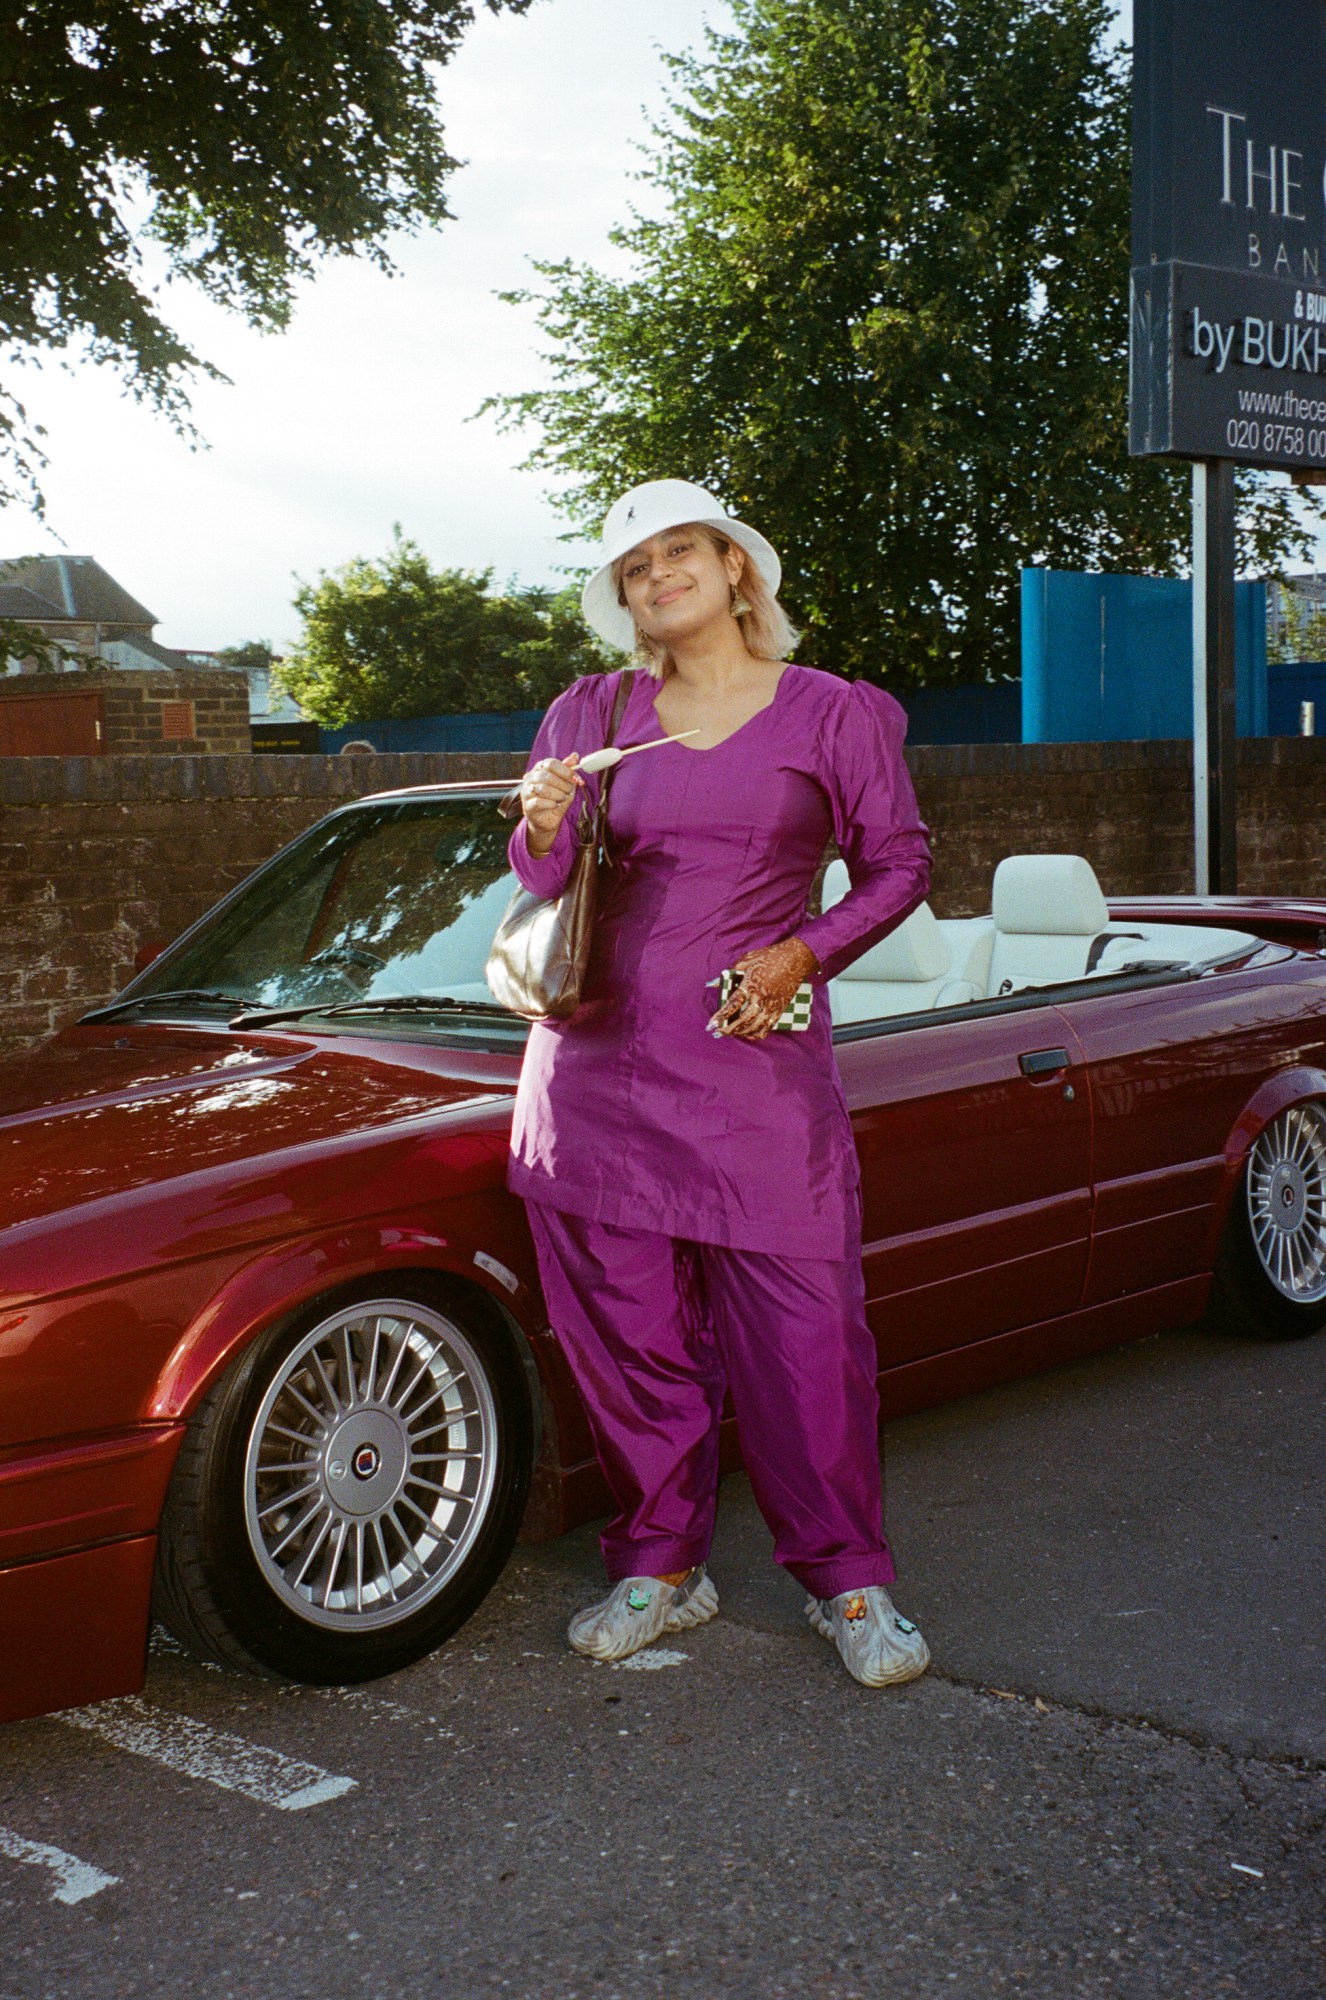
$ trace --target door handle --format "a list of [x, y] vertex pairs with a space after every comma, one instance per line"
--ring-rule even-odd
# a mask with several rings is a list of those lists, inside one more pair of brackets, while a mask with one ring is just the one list
[[1029, 1077], [1037, 1077], [1051, 1075], [1066, 1069], [1070, 1066], [1069, 1052], [1062, 1048], [1047, 1048], [1024, 1053], [1019, 1056], [1019, 1066], [1023, 1074]]

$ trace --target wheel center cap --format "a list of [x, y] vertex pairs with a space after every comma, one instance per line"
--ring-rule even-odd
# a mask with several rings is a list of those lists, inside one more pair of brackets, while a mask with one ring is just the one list
[[1284, 1232], [1291, 1233], [1300, 1227], [1305, 1213], [1305, 1187], [1301, 1170], [1286, 1162], [1280, 1162], [1272, 1174], [1268, 1203], [1271, 1221]]
[[408, 1446], [400, 1424], [385, 1411], [370, 1409], [353, 1413], [336, 1428], [328, 1442], [324, 1463], [327, 1494], [339, 1512], [359, 1517], [380, 1514], [398, 1497], [408, 1465]]

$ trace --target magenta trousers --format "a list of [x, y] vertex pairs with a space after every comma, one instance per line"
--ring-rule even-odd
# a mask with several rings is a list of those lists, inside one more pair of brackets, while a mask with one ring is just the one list
[[776, 1559], [815, 1597], [893, 1581], [896, 1571], [883, 1534], [875, 1347], [865, 1319], [861, 1259], [817, 1260], [757, 1253], [601, 1223], [526, 1200], [546, 1304], [585, 1405], [599, 1460], [618, 1511], [600, 1538], [609, 1579], [681, 1571], [708, 1558], [717, 1502], [719, 1425], [725, 1386], [730, 1387], [743, 1458], [758, 1506], [774, 1535]]

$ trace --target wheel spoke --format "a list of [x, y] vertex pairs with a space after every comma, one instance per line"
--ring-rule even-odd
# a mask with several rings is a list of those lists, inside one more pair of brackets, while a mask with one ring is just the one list
[[320, 1352], [315, 1348], [310, 1357], [311, 1362], [321, 1380], [332, 1414], [339, 1414], [342, 1408], [349, 1406], [342, 1404], [341, 1398], [332, 1382]]
[[314, 1561], [331, 1529], [333, 1517], [328, 1510], [316, 1535], [307, 1546], [298, 1568], [289, 1581], [292, 1590], [297, 1590]]
[[393, 1601], [398, 1600], [393, 1573], [394, 1566], [388, 1556], [380, 1522], [375, 1517], [370, 1524], [372, 1533], [377, 1545], [381, 1567], [380, 1580], [385, 1586], [388, 1594]]
[[393, 1359], [386, 1379], [378, 1396], [377, 1400], [383, 1404], [389, 1404], [396, 1376], [405, 1357], [408, 1345], [408, 1336], [403, 1336]]
[[381, 1316], [375, 1316], [373, 1322], [372, 1340], [365, 1378], [364, 1400], [373, 1400], [375, 1395], [375, 1386], [381, 1343]]
[[293, 1380], [287, 1380], [284, 1386], [284, 1392], [290, 1395], [301, 1404], [318, 1426], [320, 1431], [325, 1433], [327, 1421], [327, 1413], [318, 1409], [303, 1393]]
[[311, 1436], [307, 1431], [297, 1431], [280, 1423], [274, 1418], [269, 1418], [265, 1428], [265, 1434], [274, 1433], [287, 1438], [299, 1444], [309, 1446], [316, 1450], [320, 1448], [320, 1438], [326, 1434], [320, 1424], [320, 1432], [318, 1437]]
[[302, 1500], [305, 1496], [319, 1491], [318, 1482], [311, 1482], [303, 1487], [292, 1491], [288, 1491], [258, 1510], [258, 1520], [263, 1520], [273, 1513], [278, 1513], [289, 1508], [293, 1504]]
[[350, 1523], [343, 1521], [338, 1524], [336, 1542], [331, 1558], [323, 1593], [323, 1604], [326, 1609], [330, 1604], [336, 1577], [349, 1535]]
[[[246, 1444], [244, 1516], [249, 1542], [264, 1577], [281, 1603], [310, 1627], [349, 1633], [396, 1626], [457, 1575], [472, 1549], [498, 1489], [498, 1408], [487, 1367], [463, 1327], [435, 1308], [392, 1299], [342, 1308], [293, 1343], [269, 1380]], [[380, 1508], [375, 1480], [396, 1497]]]
[[360, 1397], [354, 1353], [353, 1334], [347, 1325], [341, 1329], [340, 1338], [343, 1374], [349, 1407], [353, 1407], [361, 1398]]
[[408, 1480], [406, 1489], [418, 1487], [434, 1492], [450, 1501], [465, 1502], [467, 1498], [463, 1490], [449, 1488], [416, 1475], [411, 1475]]
[[[280, 1542], [273, 1547], [270, 1553], [274, 1559], [311, 1524], [324, 1509], [324, 1503], [319, 1493], [301, 1518], [289, 1529]], [[328, 1512], [328, 1525], [331, 1518]]]
[[428, 1356], [411, 1380], [408, 1387], [395, 1397], [395, 1408], [403, 1413], [414, 1391], [431, 1370], [433, 1357]]

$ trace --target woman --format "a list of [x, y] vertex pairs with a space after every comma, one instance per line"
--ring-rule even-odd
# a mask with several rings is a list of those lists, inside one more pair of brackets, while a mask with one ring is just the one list
[[[698, 485], [665, 479], [631, 489], [606, 516], [601, 566], [583, 591], [586, 620], [607, 641], [639, 656], [615, 741], [624, 746], [668, 735], [685, 738], [622, 761], [613, 779], [608, 815], [614, 867], [604, 880], [585, 995], [573, 1018], [532, 1027], [517, 1097], [508, 1185], [526, 1200], [546, 1302], [587, 1409], [601, 1464], [618, 1511], [601, 1538], [611, 1592], [570, 1622], [570, 1645], [593, 1658], [616, 1659], [717, 1613], [717, 1591], [705, 1568], [716, 1510], [719, 1421], [725, 1386], [731, 1390], [745, 1466], [780, 1560], [809, 1593], [807, 1614], [860, 1682], [878, 1687], [923, 1673], [930, 1655], [916, 1627], [896, 1613], [886, 1587], [896, 1572], [882, 1531], [875, 1348], [864, 1317], [858, 1163], [832, 1049], [826, 980], [902, 921], [927, 891], [930, 855], [901, 753], [905, 717], [881, 690], [784, 662], [794, 637], [776, 600], [781, 564], [771, 546]], [[522, 815], [511, 840], [512, 868], [533, 893], [557, 895], [569, 877], [576, 817], [600, 781], [577, 774], [578, 759], [607, 741], [618, 676], [577, 681], [547, 711], [521, 791]], [[824, 916], [804, 921], [808, 894], [831, 831], [849, 867], [852, 890]], [[809, 1027], [798, 1033], [774, 1026], [803, 981], [812, 991]], [[726, 1004], [716, 1004], [723, 969], [743, 975]]]

